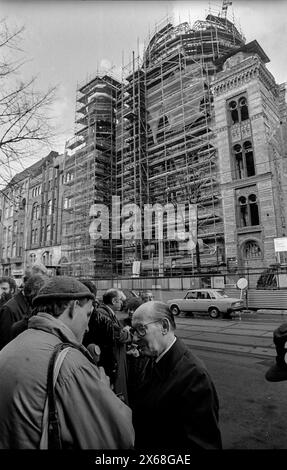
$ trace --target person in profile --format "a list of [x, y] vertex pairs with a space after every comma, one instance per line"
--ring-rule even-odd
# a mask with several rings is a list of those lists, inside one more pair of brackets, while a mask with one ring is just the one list
[[147, 356], [150, 360], [147, 366], [142, 386], [138, 389], [132, 406], [135, 431], [135, 449], [187, 449], [191, 450], [210, 449], [222, 449], [221, 433], [218, 422], [219, 402], [214, 384], [202, 361], [193, 354], [175, 334], [176, 325], [172, 314], [169, 308], [165, 303], [157, 301], [152, 301], [142, 304], [134, 313], [132, 319], [132, 327], [130, 331], [141, 354]]

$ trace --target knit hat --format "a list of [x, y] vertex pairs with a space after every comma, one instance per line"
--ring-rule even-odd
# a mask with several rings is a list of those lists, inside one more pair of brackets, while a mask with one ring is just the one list
[[72, 277], [64, 276], [56, 276], [49, 279], [39, 291], [37, 296], [33, 300], [33, 306], [43, 303], [49, 303], [50, 301], [65, 300], [69, 300], [80, 299], [85, 298], [94, 300], [94, 296], [91, 292], [86, 286], [76, 279]]
[[273, 341], [275, 345], [277, 354], [276, 359], [276, 364], [272, 365], [268, 370], [265, 375], [266, 380], [273, 382], [277, 382], [287, 380], [287, 323], [284, 323], [274, 331], [273, 336]]

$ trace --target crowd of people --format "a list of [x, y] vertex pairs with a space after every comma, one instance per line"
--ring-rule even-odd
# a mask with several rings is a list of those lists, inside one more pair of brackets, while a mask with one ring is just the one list
[[[0, 277], [0, 449], [133, 449], [138, 450], [183, 449], [194, 450], [223, 448], [219, 423], [219, 403], [215, 386], [203, 362], [193, 354], [176, 334], [176, 325], [172, 313], [164, 302], [154, 300], [151, 292], [127, 298], [123, 290], [116, 288], [108, 289], [99, 301], [96, 288], [92, 280], [61, 276], [48, 277], [46, 272], [31, 271], [25, 276], [23, 288], [19, 290], [11, 277]], [[286, 380], [286, 373], [278, 380]], [[278, 361], [276, 371], [281, 366]]]

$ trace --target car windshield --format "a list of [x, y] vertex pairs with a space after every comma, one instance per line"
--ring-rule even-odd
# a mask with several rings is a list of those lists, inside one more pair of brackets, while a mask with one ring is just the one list
[[214, 292], [217, 298], [222, 297], [226, 298], [229, 296], [223, 291], [225, 290], [217, 290]]

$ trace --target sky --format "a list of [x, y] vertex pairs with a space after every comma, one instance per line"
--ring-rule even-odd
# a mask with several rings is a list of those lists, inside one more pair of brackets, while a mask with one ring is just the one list
[[[192, 24], [199, 19], [204, 19], [208, 12], [218, 12], [221, 6], [221, 1], [197, 0], [182, 1], [148, 0], [137, 0], [133, 1], [111, 0], [0, 0], [0, 18], [6, 18], [8, 25], [26, 26], [21, 45], [26, 61], [19, 78], [27, 79], [37, 75], [38, 90], [45, 90], [50, 86], [58, 85], [57, 97], [52, 109], [51, 114], [58, 130], [58, 136], [54, 143], [53, 150], [63, 153], [65, 141], [73, 136], [75, 115], [76, 90], [78, 85], [93, 77], [99, 71], [112, 69], [113, 73], [120, 78], [122, 65], [131, 61], [133, 51], [137, 54], [142, 52], [155, 28], [169, 16], [174, 19], [175, 24], [186, 21]], [[271, 61], [267, 66], [278, 84], [287, 81], [287, 49], [286, 45], [287, 29], [287, 2], [283, 0], [233, 0], [228, 9], [229, 19], [235, 18], [235, 22], [246, 38], [246, 42], [257, 40]], [[39, 154], [31, 156], [22, 166], [28, 166], [49, 153], [50, 149], [44, 148], [39, 149]], [[14, 171], [23, 169], [15, 167]]]

